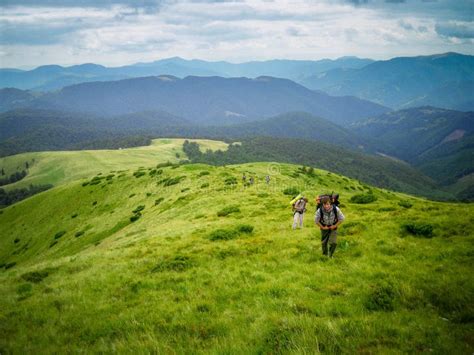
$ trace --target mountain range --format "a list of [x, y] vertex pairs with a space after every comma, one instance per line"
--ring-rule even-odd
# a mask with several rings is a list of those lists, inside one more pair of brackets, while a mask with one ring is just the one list
[[302, 84], [312, 89], [322, 90], [333, 95], [352, 95], [373, 101], [392, 108], [403, 108], [427, 105], [464, 111], [474, 110], [474, 56], [450, 53], [436, 55], [413, 57], [401, 57], [383, 61], [373, 62], [361, 68], [338, 68], [314, 75], [301, 81]]
[[262, 76], [267, 76], [290, 79], [311, 89], [320, 90], [336, 96], [347, 95], [369, 100], [394, 109], [422, 106], [432, 106], [463, 111], [474, 111], [474, 56], [455, 53], [444, 53], [429, 56], [401, 57], [378, 61], [353, 57], [344, 57], [334, 60], [303, 61], [285, 60], [256, 61], [236, 64], [225, 62], [211, 62], [200, 60], [187, 60], [177, 57], [160, 60], [149, 63], [139, 63], [120, 67], [110, 68], [92, 63], [66, 67], [55, 65], [42, 66], [28, 71], [13, 69], [0, 69], [0, 88], [14, 88], [38, 91], [51, 91], [75, 84], [94, 81], [112, 81], [138, 77], [167, 75], [182, 78], [189, 76], [218, 76], [226, 78], [235, 77], [256, 78]]
[[345, 124], [389, 111], [386, 107], [353, 97], [334, 97], [318, 91], [313, 91], [289, 80], [263, 76], [255, 79], [211, 77], [188, 77], [181, 79], [171, 76], [160, 76], [128, 79], [117, 81], [85, 83], [69, 86], [58, 91], [35, 97], [30, 93], [15, 91], [19, 99], [12, 95], [12, 89], [3, 89], [8, 97], [1, 100], [4, 104], [0, 110], [5, 111], [21, 106], [30, 108], [78, 112], [106, 116], [127, 114], [145, 111], [165, 111], [173, 115], [181, 117], [194, 123], [207, 124], [241, 123], [278, 115], [291, 111], [304, 111], [330, 120], [336, 123]]

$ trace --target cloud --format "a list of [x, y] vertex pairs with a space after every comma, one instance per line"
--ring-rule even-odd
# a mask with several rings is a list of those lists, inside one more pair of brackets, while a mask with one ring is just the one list
[[435, 29], [438, 34], [444, 37], [447, 37], [463, 39], [474, 39], [474, 22], [449, 22], [447, 23], [440, 23], [436, 24]]

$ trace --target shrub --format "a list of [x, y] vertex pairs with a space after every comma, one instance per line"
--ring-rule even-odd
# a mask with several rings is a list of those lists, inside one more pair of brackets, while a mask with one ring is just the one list
[[413, 205], [410, 201], [404, 200], [401, 201], [397, 204], [402, 207], [407, 208], [407, 209], [412, 207]]
[[16, 262], [9, 262], [11, 263], [6, 263], [4, 267], [5, 269], [9, 269], [15, 266], [16, 264]]
[[251, 234], [253, 232], [254, 228], [253, 226], [245, 224], [237, 226], [236, 230], [240, 233]]
[[433, 237], [433, 231], [434, 227], [430, 224], [424, 223], [420, 223], [412, 222], [410, 223], [406, 223], [402, 225], [402, 230], [408, 233], [416, 236], [420, 236], [424, 237], [429, 238]]
[[295, 196], [299, 194], [299, 189], [298, 189], [295, 187], [289, 187], [284, 190], [283, 189], [283, 194], [291, 196]]
[[205, 188], [209, 187], [209, 183], [203, 183], [201, 186], [201, 188]]
[[210, 175], [210, 172], [208, 171], [201, 171], [198, 175], [198, 177], [201, 177], [206, 175]]
[[230, 205], [232, 206], [228, 206], [217, 212], [217, 216], [219, 217], [226, 216], [232, 213], [240, 212], [240, 208], [239, 207], [235, 205]]
[[72, 220], [73, 219], [77, 217], [78, 215], [78, 213], [73, 213], [75, 214], [71, 215]]
[[97, 205], [97, 201], [95, 201], [91, 204], [94, 206]]
[[238, 232], [236, 230], [230, 229], [219, 229], [215, 230], [209, 234], [209, 238], [211, 241], [224, 240], [230, 240], [235, 238], [238, 236]]
[[144, 205], [140, 205], [136, 207], [132, 212], [136, 214], [137, 213], [145, 209], [145, 206]]
[[83, 185], [81, 186], [85, 187], [85, 186], [89, 185], [89, 182], [85, 182], [81, 184]]
[[106, 178], [106, 180], [110, 180], [116, 175], [114, 174], [109, 174]]
[[131, 198], [135, 196], [137, 194], [133, 193], [130, 195], [129, 194], [129, 198]]
[[137, 171], [133, 173], [133, 176], [135, 176], [135, 178], [139, 178], [145, 175], [147, 173], [144, 171]]
[[62, 237], [66, 232], [67, 231], [59, 231], [61, 232], [57, 232], [54, 237], [55, 241], [56, 240]]
[[185, 177], [186, 176], [177, 176], [179, 177], [170, 178], [166, 178], [162, 180], [159, 181], [158, 184], [163, 184], [164, 187], [175, 185], [181, 182]]
[[48, 271], [44, 270], [40, 271], [35, 271], [26, 273], [20, 276], [26, 281], [32, 282], [34, 283], [38, 283], [40, 282], [49, 275]]
[[155, 206], [159, 205], [163, 200], [164, 202], [164, 198], [163, 197], [159, 197], [161, 198], [155, 200]]
[[20, 242], [20, 239], [19, 238], [15, 238], [14, 240], [14, 244], [16, 244]]
[[134, 215], [130, 217], [130, 221], [133, 222], [137, 221], [141, 216], [141, 213], [139, 212]]
[[59, 242], [56, 240], [54, 240], [49, 246], [49, 248], [51, 248]]
[[367, 193], [363, 194], [357, 194], [351, 197], [350, 202], [360, 204], [367, 204], [373, 202], [377, 200], [377, 197], [371, 193]]
[[224, 181], [225, 185], [233, 185], [237, 184], [237, 178], [232, 176], [227, 177]]
[[372, 289], [366, 301], [365, 306], [368, 310], [377, 311], [394, 311], [394, 302], [396, 297], [396, 293], [394, 288], [392, 284], [387, 282], [380, 282], [372, 287]]
[[185, 188], [181, 190], [181, 192], [185, 192], [190, 190], [190, 188]]
[[155, 266], [150, 272], [173, 271], [181, 272], [186, 270], [195, 265], [189, 256], [178, 255], [171, 259], [162, 261]]
[[84, 231], [79, 231], [75, 233], [75, 236], [76, 238], [82, 236], [84, 233]]

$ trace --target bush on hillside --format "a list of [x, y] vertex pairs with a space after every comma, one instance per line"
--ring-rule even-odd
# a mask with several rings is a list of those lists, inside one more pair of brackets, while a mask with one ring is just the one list
[[240, 233], [251, 234], [253, 232], [254, 228], [253, 226], [247, 224], [243, 224], [238, 226], [237, 226], [236, 230]]
[[240, 212], [240, 208], [239, 207], [235, 205], [230, 205], [232, 206], [228, 206], [217, 212], [217, 216], [219, 217], [226, 216], [232, 213]]
[[207, 176], [205, 175], [210, 175], [210, 172], [208, 171], [201, 171], [198, 175], [198, 177]]
[[38, 271], [28, 272], [22, 275], [21, 276], [22, 279], [29, 282], [38, 283], [40, 282], [49, 275], [48, 271], [44, 270], [40, 271]]
[[209, 238], [211, 241], [226, 240], [230, 240], [235, 238], [238, 237], [238, 233], [236, 230], [230, 229], [219, 229], [215, 230], [209, 234]]
[[132, 213], [136, 213], [140, 212], [145, 209], [145, 206], [144, 205], [140, 205], [136, 207], [132, 212]]
[[155, 200], [155, 206], [159, 205], [163, 200], [164, 202], [164, 198], [163, 197], [159, 197], [161, 198]]
[[226, 186], [227, 185], [233, 185], [237, 184], [237, 178], [232, 176], [230, 176], [226, 178], [224, 182]]
[[370, 193], [366, 193], [364, 194], [357, 194], [351, 197], [350, 202], [360, 204], [367, 204], [373, 202], [377, 200], [377, 198], [374, 194]]
[[409, 222], [411, 223], [406, 223], [402, 225], [402, 229], [405, 233], [406, 232], [415, 236], [419, 236], [427, 238], [432, 238], [433, 236], [433, 232], [434, 228], [431, 224], [425, 223]]
[[382, 281], [372, 287], [371, 292], [370, 292], [366, 301], [365, 306], [368, 310], [375, 311], [394, 311], [394, 304], [396, 297], [396, 292], [393, 284], [388, 282]]
[[79, 231], [75, 233], [75, 237], [77, 238], [83, 235], [84, 233], [84, 231]]
[[398, 205], [402, 207], [407, 208], [407, 209], [412, 207], [414, 205], [409, 201], [403, 200], [399, 202]]
[[59, 232], [58, 232], [55, 234], [54, 239], [58, 239], [61, 238], [65, 233], [66, 235], [66, 231], [61, 231]]
[[205, 188], [209, 187], [209, 183], [203, 183], [201, 186], [201, 188]]
[[135, 178], [139, 178], [147, 174], [146, 173], [145, 171], [139, 171], [141, 170], [134, 172], [133, 175]]
[[295, 187], [289, 187], [284, 190], [283, 189], [283, 194], [291, 196], [295, 196], [299, 194], [299, 189]]
[[194, 261], [188, 256], [182, 255], [178, 255], [171, 259], [164, 260], [157, 264], [151, 271], [152, 272], [172, 271], [181, 272], [186, 270], [194, 266]]

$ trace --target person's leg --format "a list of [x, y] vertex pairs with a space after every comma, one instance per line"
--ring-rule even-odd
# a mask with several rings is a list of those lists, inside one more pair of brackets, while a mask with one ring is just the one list
[[330, 231], [326, 230], [321, 230], [321, 231], [322, 250], [323, 255], [328, 255], [328, 245], [329, 233], [326, 233]]
[[295, 212], [293, 218], [293, 222], [292, 229], [296, 229], [298, 222], [299, 217], [299, 213]]
[[299, 218], [299, 224], [300, 228], [303, 228], [303, 221], [304, 213], [299, 213], [300, 217]]
[[337, 245], [337, 232], [336, 230], [332, 230], [330, 231], [329, 244], [330, 244], [329, 257], [332, 257], [336, 249]]

